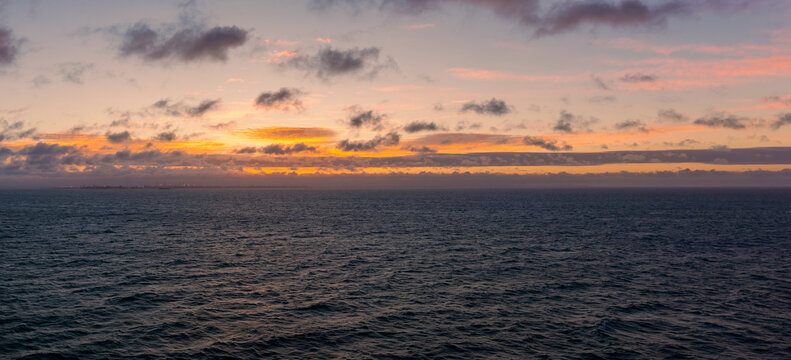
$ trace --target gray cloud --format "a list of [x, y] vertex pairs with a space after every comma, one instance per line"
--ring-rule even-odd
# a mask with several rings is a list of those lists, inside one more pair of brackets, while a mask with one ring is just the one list
[[437, 151], [436, 149], [430, 148], [426, 146], [413, 146], [411, 147], [405, 147], [401, 149], [417, 153], [436, 153]]
[[618, 79], [622, 82], [631, 83], [654, 82], [657, 80], [657, 77], [654, 75], [642, 73], [628, 73]]
[[[313, 0], [312, 4], [315, 9], [326, 10], [335, 7], [343, 8], [355, 14], [366, 8], [376, 7], [383, 11], [406, 15], [417, 15], [436, 10], [443, 6], [452, 7], [464, 6], [485, 9], [502, 18], [514, 21], [533, 30], [535, 36], [553, 35], [575, 30], [585, 25], [618, 28], [663, 27], [670, 17], [688, 15], [704, 9], [721, 9], [731, 1], [693, 0], [689, 1], [673, 0], [658, 1], [628, 0], [614, 1], [596, 0], [574, 1], [506, 0], [323, 0]], [[740, 10], [738, 6], [730, 6], [729, 9]]]
[[14, 63], [18, 55], [23, 40], [16, 38], [10, 29], [0, 26], [0, 65], [8, 65]]
[[376, 47], [361, 48], [356, 48], [344, 50], [337, 50], [330, 47], [326, 47], [319, 50], [316, 54], [310, 55], [298, 55], [279, 65], [282, 67], [291, 68], [303, 71], [307, 74], [326, 81], [338, 76], [355, 75], [359, 75], [365, 78], [375, 78], [383, 69], [398, 69], [393, 59], [388, 57], [385, 61], [380, 61], [380, 49]]
[[176, 139], [176, 133], [174, 132], [162, 132], [160, 133], [154, 137], [154, 140], [167, 142], [172, 141]]
[[36, 128], [29, 128], [25, 129], [25, 125], [23, 121], [18, 121], [10, 122], [4, 119], [0, 119], [0, 142], [10, 140], [22, 139], [31, 137], [36, 133]]
[[122, 143], [131, 140], [131, 134], [127, 131], [122, 131], [124, 132], [114, 133], [108, 133], [107, 132], [106, 137], [109, 142], [116, 143]]
[[168, 99], [163, 99], [152, 104], [150, 108], [156, 111], [165, 113], [166, 115], [180, 117], [180, 116], [195, 117], [200, 117], [210, 111], [218, 108], [221, 102], [221, 99], [207, 99], [202, 101], [198, 104], [192, 106], [186, 105], [182, 102], [173, 103]]
[[772, 96], [767, 96], [762, 99], [766, 102], [771, 102], [769, 103], [775, 102], [780, 103], [786, 105], [791, 105], [791, 96], [782, 97], [774, 95]]
[[280, 90], [261, 93], [255, 100], [255, 106], [264, 109], [283, 109], [287, 110], [290, 108], [302, 109], [303, 105], [301, 101], [298, 97], [304, 93], [301, 90], [293, 88], [280, 88]]
[[382, 121], [387, 117], [385, 114], [381, 114], [376, 112], [372, 110], [363, 110], [357, 106], [353, 106], [347, 109], [350, 111], [349, 120], [349, 126], [356, 128], [369, 127], [375, 129], [380, 129]]
[[592, 75], [591, 74], [591, 79], [595, 86], [601, 90], [611, 90], [611, 87], [600, 78], [596, 76]]
[[664, 142], [665, 145], [668, 146], [685, 147], [697, 144], [699, 144], [700, 143], [696, 140], [692, 139], [685, 139], [681, 141], [676, 143], [668, 142]]
[[388, 146], [397, 145], [400, 141], [400, 137], [396, 132], [391, 132], [383, 136], [378, 135], [373, 139], [366, 141], [358, 142], [354, 142], [347, 139], [343, 140], [337, 144], [337, 148], [346, 151], [370, 151], [375, 150], [379, 145]]
[[416, 121], [406, 125], [403, 130], [409, 133], [414, 133], [424, 131], [435, 131], [440, 130], [440, 127], [433, 122]]
[[239, 154], [249, 154], [260, 153], [272, 155], [286, 155], [303, 152], [314, 152], [318, 149], [313, 146], [309, 146], [303, 143], [292, 144], [294, 145], [272, 144], [259, 148], [253, 147], [247, 147], [234, 151]]
[[492, 99], [478, 103], [473, 101], [463, 104], [460, 112], [467, 112], [471, 111], [475, 112], [479, 114], [501, 116], [507, 114], [511, 112], [511, 107], [501, 100], [492, 97]]
[[615, 124], [615, 129], [620, 130], [630, 130], [635, 129], [644, 132], [649, 132], [649, 130], [642, 121], [636, 120], [626, 120]]
[[685, 122], [688, 118], [684, 115], [680, 113], [673, 109], [660, 109], [657, 115], [661, 121], [680, 122]]
[[137, 56], [147, 61], [155, 61], [175, 59], [187, 62], [204, 60], [215, 61], [227, 61], [229, 49], [243, 45], [248, 39], [248, 31], [234, 26], [219, 26], [208, 29], [195, 25], [188, 25], [171, 31], [167, 30], [155, 30], [143, 23], [137, 23], [126, 30], [122, 37], [122, 41], [119, 51], [122, 56]]
[[695, 120], [694, 124], [707, 126], [710, 127], [719, 127], [733, 129], [743, 129], [747, 127], [742, 123], [746, 119], [744, 118], [738, 117], [731, 114], [721, 113], [714, 113], [706, 116]]
[[786, 125], [791, 125], [791, 113], [785, 113], [787, 114], [780, 115], [776, 121], [771, 124], [772, 129], [778, 129], [783, 126]]
[[538, 146], [547, 150], [554, 151], [568, 151], [573, 149], [570, 145], [566, 144], [559, 145], [558, 140], [547, 140], [542, 138], [527, 136], [522, 139], [523, 144], [529, 145]]
[[[93, 69], [94, 65], [90, 63], [76, 62], [70, 62], [68, 63], [63, 63], [58, 66], [58, 73], [61, 77], [64, 82], [69, 82], [75, 84], [83, 84], [83, 80], [82, 78], [86, 71]], [[40, 82], [36, 82], [36, 79], [34, 79], [34, 85], [39, 86]]]
[[586, 132], [591, 130], [587, 127], [599, 120], [595, 118], [586, 119], [581, 116], [576, 116], [572, 114], [567, 112], [566, 110], [562, 110], [558, 119], [553, 129], [554, 131], [568, 133], [573, 133], [579, 131], [579, 130], [575, 128], [583, 127]]

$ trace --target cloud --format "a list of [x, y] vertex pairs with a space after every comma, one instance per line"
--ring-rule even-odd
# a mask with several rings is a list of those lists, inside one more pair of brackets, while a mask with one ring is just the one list
[[403, 130], [409, 133], [414, 133], [424, 131], [435, 131], [440, 130], [440, 127], [433, 122], [416, 121], [406, 125]]
[[[504, 19], [514, 21], [523, 26], [533, 29], [535, 36], [554, 35], [572, 31], [586, 25], [594, 26], [605, 26], [613, 28], [637, 28], [644, 27], [655, 28], [664, 26], [670, 17], [688, 15], [702, 9], [720, 9], [729, 1], [689, 1], [673, 0], [657, 1], [629, 0], [614, 1], [596, 0], [574, 1], [506, 0], [325, 0], [313, 0], [312, 5], [314, 9], [327, 10], [333, 7], [343, 8], [357, 15], [361, 9], [375, 7], [382, 11], [405, 15], [417, 15], [440, 9], [444, 5], [449, 8], [463, 6], [487, 10]], [[731, 6], [734, 11], [740, 7]]]
[[16, 38], [10, 29], [0, 26], [0, 65], [9, 65], [14, 63], [17, 58], [23, 40]]
[[642, 73], [628, 73], [619, 78], [620, 82], [633, 83], [638, 83], [653, 82], [657, 81], [657, 77], [654, 75]]
[[689, 9], [684, 2], [676, 0], [663, 2], [651, 7], [640, 0], [624, 0], [617, 3], [610, 3], [602, 1], [581, 1], [575, 2], [567, 1], [558, 3], [550, 8], [540, 21], [540, 25], [536, 31], [536, 35], [551, 35], [574, 30], [585, 24], [598, 25], [604, 25], [614, 28], [664, 25], [669, 16], [688, 13]]
[[345, 49], [347, 50], [337, 50], [330, 47], [324, 47], [312, 55], [297, 55], [278, 65], [283, 67], [296, 69], [326, 81], [339, 76], [359, 75], [364, 78], [370, 79], [376, 77], [383, 69], [398, 69], [392, 57], [380, 62], [380, 49], [376, 47]]
[[737, 117], [731, 114], [720, 113], [716, 113], [695, 120], [693, 124], [706, 126], [711, 127], [719, 127], [733, 129], [743, 129], [747, 127], [742, 122], [746, 119], [739, 117]]
[[426, 146], [422, 146], [416, 147], [417, 146], [414, 146], [410, 147], [405, 147], [401, 149], [403, 149], [411, 152], [420, 153], [436, 153], [437, 151], [436, 149], [430, 148]]
[[611, 88], [605, 81], [598, 77], [593, 75], [591, 75], [591, 80], [598, 89], [603, 90], [611, 90]]
[[357, 106], [353, 106], [347, 109], [350, 113], [349, 118], [349, 126], [356, 128], [369, 127], [375, 129], [380, 129], [382, 121], [387, 117], [385, 114], [381, 114], [371, 110], [366, 111]]
[[680, 113], [673, 109], [660, 109], [657, 114], [658, 118], [662, 121], [677, 122], [685, 122], [688, 118], [684, 115]]
[[785, 113], [787, 114], [780, 115], [776, 121], [771, 124], [772, 129], [778, 129], [783, 126], [786, 125], [791, 125], [791, 113]]
[[189, 62], [205, 60], [212, 61], [227, 61], [229, 49], [241, 46], [248, 41], [248, 31], [235, 26], [219, 26], [207, 29], [197, 25], [185, 25], [180, 28], [172, 30], [163, 29], [158, 31], [143, 23], [137, 23], [126, 30], [122, 37], [122, 41], [119, 51], [122, 56], [137, 56], [146, 61], [158, 61], [176, 59], [185, 62]]
[[347, 152], [352, 151], [352, 152], [363, 151], [374, 151], [379, 145], [386, 146], [398, 145], [400, 141], [400, 137], [396, 132], [391, 132], [383, 136], [378, 135], [373, 139], [366, 141], [358, 142], [354, 142], [347, 139], [343, 140], [337, 144], [337, 148]]
[[[70, 62], [68, 63], [64, 63], [59, 65], [58, 73], [61, 77], [64, 82], [68, 82], [79, 85], [83, 84], [82, 77], [86, 71], [93, 69], [94, 65], [90, 63], [76, 62]], [[42, 84], [34, 79], [34, 85], [38, 86]]]
[[668, 142], [663, 143], [667, 146], [686, 147], [700, 143], [696, 140], [692, 139], [685, 139], [676, 143]]
[[23, 121], [10, 122], [4, 119], [0, 119], [0, 142], [4, 141], [22, 139], [32, 137], [36, 134], [36, 128], [29, 128], [25, 129], [25, 125]]
[[472, 111], [479, 114], [489, 115], [500, 116], [510, 113], [512, 111], [510, 106], [506, 104], [503, 100], [493, 98], [487, 101], [483, 101], [479, 103], [472, 101], [465, 103], [462, 107], [461, 112], [467, 112]]
[[212, 128], [210, 129], [221, 130], [228, 129], [236, 125], [236, 121], [231, 121], [218, 123], [216, 124], [209, 125], [206, 127]]
[[162, 132], [160, 133], [154, 137], [154, 140], [166, 142], [168, 142], [172, 141], [176, 139], [176, 135], [175, 132]]
[[763, 100], [768, 103], [778, 103], [791, 106], [791, 96], [789, 96], [783, 97], [775, 95], [771, 95], [773, 96], [764, 96]]
[[260, 148], [250, 147], [246, 147], [236, 151], [236, 153], [245, 154], [260, 153], [272, 155], [286, 155], [303, 152], [314, 152], [318, 149], [313, 146], [309, 146], [303, 143], [292, 144], [294, 145], [272, 144]]
[[649, 132], [650, 130], [646, 127], [644, 123], [638, 120], [626, 120], [615, 124], [615, 129], [620, 130], [630, 130], [635, 129], [644, 132]]
[[168, 99], [163, 99], [152, 104], [150, 108], [156, 111], [165, 113], [166, 115], [179, 117], [183, 116], [190, 117], [201, 117], [208, 112], [217, 109], [221, 103], [221, 99], [210, 99], [202, 100], [199, 104], [191, 106], [189, 105], [185, 105], [182, 101], [175, 103]]
[[269, 110], [278, 110], [301, 109], [303, 108], [303, 103], [298, 97], [304, 93], [301, 90], [293, 88], [280, 88], [280, 90], [261, 93], [255, 100], [255, 106], [262, 109]]
[[106, 136], [107, 140], [112, 143], [122, 143], [131, 140], [131, 134], [127, 131], [122, 131], [124, 132], [114, 133], [107, 133]]
[[336, 134], [334, 130], [326, 128], [311, 128], [289, 127], [270, 127], [268, 128], [262, 128], [245, 130], [243, 133], [248, 136], [256, 139], [279, 140], [281, 141], [286, 140], [295, 141], [299, 140], [304, 141], [325, 141], [334, 138]]
[[525, 136], [522, 140], [523, 144], [529, 145], [538, 146], [547, 150], [554, 151], [567, 151], [572, 150], [572, 146], [565, 144], [559, 145], [557, 140], [547, 140], [542, 138], [529, 136]]
[[588, 98], [588, 101], [594, 103], [612, 103], [617, 101], [616, 97], [611, 95], [607, 95], [605, 96], [595, 96]]
[[553, 129], [558, 132], [569, 133], [574, 133], [580, 130], [574, 128], [584, 127], [586, 131], [591, 131], [587, 127], [592, 124], [599, 120], [595, 118], [586, 119], [581, 116], [576, 116], [572, 114], [567, 112], [566, 110], [562, 110], [558, 119]]

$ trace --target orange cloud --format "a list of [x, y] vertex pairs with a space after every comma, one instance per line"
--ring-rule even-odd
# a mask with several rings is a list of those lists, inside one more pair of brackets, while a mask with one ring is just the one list
[[259, 139], [293, 142], [324, 142], [332, 140], [337, 135], [334, 130], [326, 128], [318, 128], [314, 127], [310, 128], [294, 127], [271, 127], [267, 128], [250, 129], [242, 131], [242, 134], [248, 137]]
[[316, 38], [316, 41], [328, 44], [332, 43], [334, 39], [330, 38], [323, 38], [320, 37]]

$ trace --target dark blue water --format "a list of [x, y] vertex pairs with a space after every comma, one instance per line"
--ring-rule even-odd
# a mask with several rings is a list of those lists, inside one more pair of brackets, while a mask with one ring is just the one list
[[0, 358], [412, 358], [608, 358], [791, 359], [791, 190], [594, 190], [454, 191], [89, 190], [0, 191]]

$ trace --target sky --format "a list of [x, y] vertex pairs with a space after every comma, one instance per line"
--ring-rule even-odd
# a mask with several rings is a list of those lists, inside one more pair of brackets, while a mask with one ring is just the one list
[[550, 186], [571, 179], [574, 185], [630, 184], [741, 185], [788, 185], [791, 174], [791, 2], [765, 0], [317, 0], [295, 1], [14, 1], [0, 1], [0, 187], [188, 184], [211, 185], [341, 185], [351, 187], [375, 184], [422, 186], [519, 186], [532, 182]]

